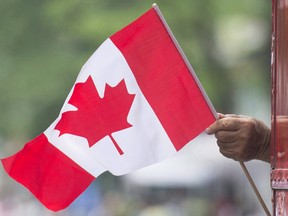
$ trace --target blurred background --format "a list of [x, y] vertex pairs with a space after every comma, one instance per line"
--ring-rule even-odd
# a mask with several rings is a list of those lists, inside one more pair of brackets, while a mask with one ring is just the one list
[[[56, 118], [83, 64], [105, 39], [134, 20], [150, 8], [155, 1], [145, 0], [71, 0], [67, 1], [51, 0], [0, 0], [0, 158], [6, 157], [21, 149], [25, 143], [45, 130]], [[66, 210], [54, 213], [42, 207], [28, 191], [6, 176], [1, 166], [0, 171], [0, 216], [7, 216], [75, 216], [183, 216], [247, 216], [264, 215], [264, 212], [237, 162], [227, 159], [220, 155], [215, 141], [213, 137], [203, 134], [190, 143], [177, 155], [160, 163], [120, 177], [113, 176], [108, 173], [103, 174]], [[239, 1], [223, 0], [160, 0], [156, 1], [172, 31], [188, 58], [217, 111], [224, 113], [234, 113], [252, 116], [264, 121], [270, 126], [270, 47], [271, 25], [271, 2], [264, 0], [243, 0]], [[271, 209], [269, 165], [258, 161], [250, 161], [247, 166], [267, 205]]]

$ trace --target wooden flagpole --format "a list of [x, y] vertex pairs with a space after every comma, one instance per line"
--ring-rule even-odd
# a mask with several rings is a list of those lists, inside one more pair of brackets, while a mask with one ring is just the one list
[[271, 214], [268, 209], [265, 203], [256, 186], [253, 180], [244, 163], [245, 162], [239, 161], [240, 165], [246, 176], [256, 195], [261, 205], [267, 216], [271, 216]]

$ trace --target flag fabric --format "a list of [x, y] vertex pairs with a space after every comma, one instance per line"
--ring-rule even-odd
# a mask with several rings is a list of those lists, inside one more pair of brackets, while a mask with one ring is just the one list
[[49, 209], [57, 211], [65, 208], [82, 193], [96, 177], [107, 170], [115, 175], [122, 175], [162, 160], [174, 154], [178, 151], [215, 121], [215, 111], [196, 76], [172, 34], [157, 6], [153, 7], [136, 20], [107, 39], [85, 63], [56, 120], [40, 135], [28, 143], [16, 154], [1, 160], [4, 168], [9, 175], [27, 188]]

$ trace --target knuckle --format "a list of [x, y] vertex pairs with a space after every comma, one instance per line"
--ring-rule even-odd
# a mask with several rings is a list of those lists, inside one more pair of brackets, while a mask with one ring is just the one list
[[222, 140], [224, 136], [224, 132], [222, 131], [217, 131], [219, 132], [215, 133], [215, 136], [217, 140]]
[[233, 154], [233, 153], [223, 150], [224, 149], [219, 149], [219, 152], [224, 156], [228, 158], [236, 160], [235, 159], [238, 157]]
[[224, 119], [220, 122], [222, 127], [222, 128], [226, 129], [230, 128], [231, 122], [229, 119]]
[[223, 148], [223, 144], [220, 140], [216, 140], [218, 141], [216, 142], [220, 149]]
[[255, 121], [252, 119], [248, 120], [248, 118], [243, 124], [243, 125], [240, 130], [239, 137], [242, 140], [247, 140], [255, 134], [256, 126], [257, 126]]
[[239, 133], [238, 138], [238, 139], [241, 143], [241, 145], [245, 146], [247, 141], [247, 139], [248, 141], [251, 133], [248, 131], [244, 132], [246, 133]]
[[256, 123], [254, 119], [249, 117], [250, 118], [246, 118], [244, 125], [247, 129], [251, 131], [251, 129], [254, 129], [255, 128], [257, 123]]

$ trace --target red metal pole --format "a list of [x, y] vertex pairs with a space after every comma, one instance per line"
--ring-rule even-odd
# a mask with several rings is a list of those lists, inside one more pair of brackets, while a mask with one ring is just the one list
[[273, 9], [272, 18], [273, 22], [271, 62], [272, 84], [272, 126], [272, 140], [271, 163], [271, 186], [273, 194], [273, 216], [284, 216], [288, 215], [288, 0], [272, 0]]

